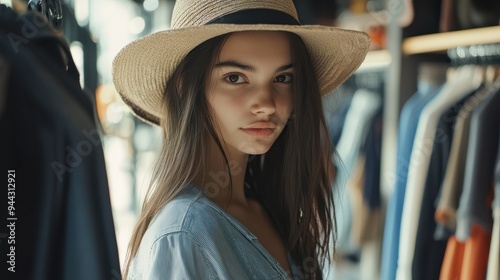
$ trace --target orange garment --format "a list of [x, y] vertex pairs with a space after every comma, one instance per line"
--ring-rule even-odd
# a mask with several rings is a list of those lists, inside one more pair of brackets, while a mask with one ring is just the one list
[[[461, 280], [476, 279], [485, 279], [487, 271], [491, 236], [492, 232], [483, 228], [476, 224], [473, 224], [470, 237], [466, 242], [462, 271], [461, 276]], [[492, 180], [491, 189], [486, 199], [486, 203], [490, 209], [494, 198], [494, 180]]]
[[491, 237], [491, 233], [478, 225], [474, 224], [471, 230], [471, 235], [465, 243], [459, 242], [453, 235], [448, 241], [447, 246], [440, 274], [440, 280], [460, 280], [481, 279], [485, 279], [488, 262], [489, 249]]
[[461, 271], [462, 263], [464, 255], [465, 243], [459, 242], [453, 235], [448, 241], [445, 254], [442, 265], [440, 275], [440, 280], [459, 280]]
[[463, 265], [461, 275], [461, 280], [477, 279], [485, 279], [487, 270], [489, 251], [491, 236], [491, 232], [484, 229], [478, 225], [474, 224], [471, 230], [471, 234], [470, 238], [466, 241], [464, 253]]
[[[440, 274], [440, 280], [460, 280], [481, 279], [485, 279], [487, 271], [491, 236], [492, 235], [491, 231], [485, 229], [477, 224], [473, 224], [471, 230], [471, 234], [465, 243], [459, 242], [453, 235], [448, 241], [447, 246]], [[491, 210], [491, 207], [494, 196], [494, 184], [492, 180], [491, 189], [486, 199], [486, 203]], [[441, 218], [442, 213], [436, 212], [435, 218]]]
[[472, 225], [471, 235], [465, 243], [458, 241], [454, 236], [450, 237], [446, 246], [446, 254], [445, 252], [443, 263], [439, 277], [440, 280], [456, 280], [485, 279], [488, 266], [488, 256], [490, 248], [491, 233], [478, 225]]

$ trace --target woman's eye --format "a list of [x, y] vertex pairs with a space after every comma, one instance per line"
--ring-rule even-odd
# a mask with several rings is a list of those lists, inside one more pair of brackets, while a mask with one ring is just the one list
[[274, 80], [276, 81], [274, 82], [284, 83], [288, 83], [292, 82], [293, 78], [293, 75], [289, 74], [285, 74], [277, 76]]
[[241, 75], [235, 74], [231, 74], [227, 76], [224, 79], [230, 83], [239, 84], [239, 83], [243, 83], [245, 81]]

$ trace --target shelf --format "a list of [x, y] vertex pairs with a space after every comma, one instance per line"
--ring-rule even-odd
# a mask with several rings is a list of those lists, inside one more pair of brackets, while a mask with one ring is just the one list
[[373, 51], [369, 51], [366, 56], [363, 62], [356, 72], [357, 73], [376, 70], [381, 69], [388, 66], [391, 62], [391, 55], [389, 51], [387, 50], [375, 50]]
[[462, 46], [466, 46], [483, 44], [496, 43], [500, 42], [500, 26], [491, 26], [493, 27], [488, 27], [456, 31], [425, 35], [408, 38], [403, 41], [402, 48], [403, 54], [410, 55], [415, 54], [436, 52], [445, 51], [451, 48]]

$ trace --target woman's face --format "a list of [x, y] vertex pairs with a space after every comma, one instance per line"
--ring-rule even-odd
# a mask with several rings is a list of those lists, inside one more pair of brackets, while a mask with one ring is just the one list
[[206, 91], [209, 103], [215, 116], [216, 125], [219, 124], [221, 141], [226, 144], [226, 148], [228, 153], [261, 154], [266, 153], [281, 133], [290, 115], [292, 108], [292, 98], [293, 68], [289, 41], [285, 33], [278, 32], [252, 31], [250, 32], [240, 32], [230, 35], [222, 47], [219, 57], [210, 76]]

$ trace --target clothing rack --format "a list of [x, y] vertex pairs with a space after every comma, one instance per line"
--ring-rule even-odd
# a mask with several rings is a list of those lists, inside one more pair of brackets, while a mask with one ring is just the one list
[[451, 66], [456, 67], [464, 65], [489, 65], [500, 64], [500, 43], [495, 43], [491, 44], [485, 44], [466, 46], [461, 46], [449, 49], [448, 50], [448, 55], [451, 61]]

